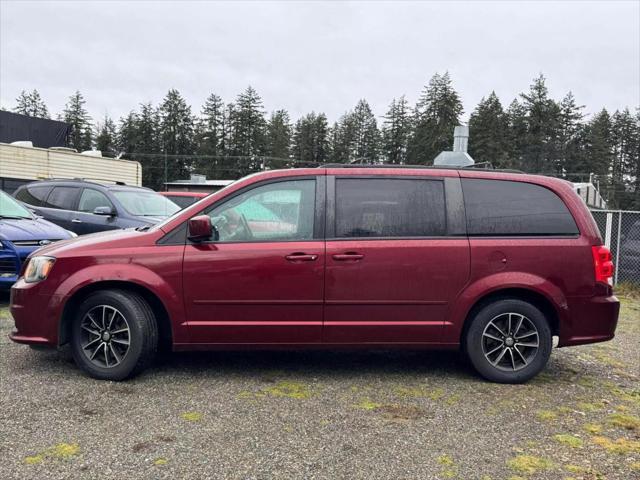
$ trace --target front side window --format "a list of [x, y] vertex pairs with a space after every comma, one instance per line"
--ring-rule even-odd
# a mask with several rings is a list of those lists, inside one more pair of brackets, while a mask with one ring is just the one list
[[462, 179], [462, 184], [467, 220], [468, 235], [483, 236], [550, 236], [575, 235], [579, 233], [575, 221], [563, 201], [552, 191], [542, 186], [529, 183], [502, 180]]
[[66, 187], [63, 186], [59, 187], [54, 187], [43, 206], [45, 207], [66, 210], [73, 210], [75, 203], [79, 191], [79, 187]]
[[406, 179], [337, 179], [336, 181], [336, 211], [335, 236], [348, 238], [361, 237], [415, 237], [444, 236], [446, 231], [444, 186], [441, 180]]
[[315, 200], [315, 180], [293, 180], [272, 183], [254, 188], [237, 196], [207, 212], [219, 232], [219, 242], [281, 241], [313, 239]]
[[113, 209], [113, 205], [106, 196], [101, 192], [94, 189], [85, 188], [82, 193], [79, 201], [78, 210], [82, 212], [87, 212], [92, 213], [96, 208], [101, 207], [108, 207]]
[[172, 215], [181, 209], [170, 200], [156, 192], [144, 190], [117, 190], [112, 193], [122, 205], [123, 208], [130, 214], [135, 216], [150, 217], [164, 217]]

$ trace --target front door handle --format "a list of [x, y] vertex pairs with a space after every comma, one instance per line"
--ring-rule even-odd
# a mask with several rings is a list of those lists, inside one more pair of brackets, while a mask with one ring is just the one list
[[365, 255], [354, 252], [346, 252], [348, 253], [340, 254], [336, 254], [332, 255], [332, 258], [337, 261], [356, 261], [360, 260], [364, 258], [364, 256]]
[[83, 223], [82, 220], [75, 218], [70, 221], [73, 223]]
[[315, 261], [318, 257], [318, 255], [314, 254], [306, 254], [302, 252], [297, 252], [289, 255], [285, 255], [285, 259], [291, 262], [292, 262]]

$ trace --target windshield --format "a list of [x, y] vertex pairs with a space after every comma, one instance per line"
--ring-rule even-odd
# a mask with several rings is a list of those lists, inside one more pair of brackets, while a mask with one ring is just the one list
[[29, 211], [10, 196], [6, 193], [0, 190], [0, 218], [25, 218], [32, 219], [33, 217]]
[[181, 209], [180, 207], [167, 198], [154, 192], [148, 191], [120, 190], [122, 191], [113, 191], [114, 195], [128, 213], [137, 216], [143, 216], [164, 217], [172, 215]]

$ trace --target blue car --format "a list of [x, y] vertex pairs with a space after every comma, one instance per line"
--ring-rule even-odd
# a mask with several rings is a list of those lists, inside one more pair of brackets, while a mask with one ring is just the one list
[[10, 196], [4, 192], [0, 190], [0, 290], [8, 290], [17, 279], [23, 263], [28, 255], [40, 247], [56, 241], [71, 238], [78, 235], [36, 216]]

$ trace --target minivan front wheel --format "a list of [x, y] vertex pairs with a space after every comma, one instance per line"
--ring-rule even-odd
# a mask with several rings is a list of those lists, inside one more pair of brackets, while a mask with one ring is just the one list
[[136, 293], [120, 290], [103, 290], [91, 294], [80, 303], [72, 327], [72, 351], [75, 363], [94, 378], [110, 380], [122, 380], [138, 373], [151, 363], [156, 353], [158, 341], [158, 331], [153, 313], [146, 301]]
[[535, 306], [525, 301], [517, 299], [502, 299], [487, 305], [478, 311], [472, 319], [465, 338], [465, 346], [468, 357], [475, 368], [485, 379], [500, 383], [520, 383], [525, 382], [537, 375], [545, 366], [551, 353], [552, 337], [548, 321], [543, 313]]

